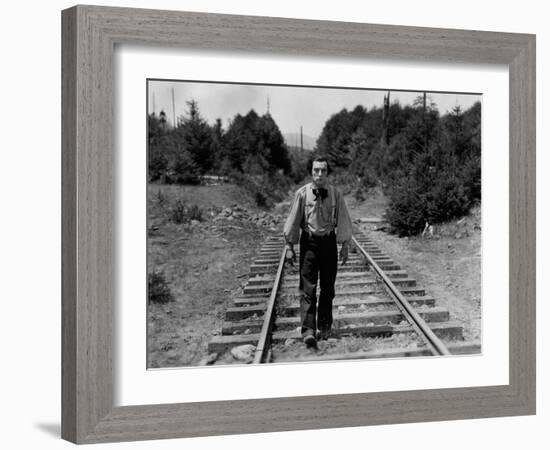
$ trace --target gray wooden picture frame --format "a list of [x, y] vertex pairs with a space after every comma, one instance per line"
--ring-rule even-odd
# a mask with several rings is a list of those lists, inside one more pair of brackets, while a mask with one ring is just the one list
[[[78, 6], [62, 11], [62, 425], [62, 438], [78, 443], [85, 443], [265, 432], [535, 414], [535, 35], [319, 21], [87, 6]], [[369, 57], [423, 61], [504, 64], [509, 67], [509, 138], [510, 259], [509, 298], [509, 384], [496, 386], [244, 400], [113, 407], [113, 313], [114, 309], [113, 202], [113, 56], [115, 45], [126, 43], [188, 48], [319, 56], [364, 58]]]

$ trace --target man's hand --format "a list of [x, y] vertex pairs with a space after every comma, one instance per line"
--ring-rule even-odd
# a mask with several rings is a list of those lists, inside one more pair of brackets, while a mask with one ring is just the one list
[[293, 248], [287, 247], [285, 258], [286, 263], [289, 263], [293, 267], [296, 262], [296, 254]]
[[340, 252], [340, 256], [341, 264], [344, 265], [345, 265], [348, 259], [348, 247], [347, 243], [344, 243], [341, 248]]

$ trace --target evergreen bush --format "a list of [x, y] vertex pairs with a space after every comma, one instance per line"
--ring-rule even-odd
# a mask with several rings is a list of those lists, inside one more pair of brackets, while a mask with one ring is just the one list
[[148, 275], [148, 300], [150, 303], [163, 304], [174, 301], [173, 295], [162, 271], [154, 271]]

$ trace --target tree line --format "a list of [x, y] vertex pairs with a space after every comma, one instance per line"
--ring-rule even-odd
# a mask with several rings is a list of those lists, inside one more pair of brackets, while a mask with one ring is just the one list
[[396, 102], [390, 102], [391, 92], [387, 92], [383, 105], [368, 110], [359, 105], [350, 111], [344, 109], [328, 119], [317, 142], [316, 153], [327, 157], [337, 176], [346, 181], [359, 183], [358, 195], [375, 186], [381, 186], [389, 200], [386, 216], [393, 230], [402, 236], [420, 233], [427, 223], [437, 223], [467, 214], [470, 208], [481, 200], [481, 105], [479, 101], [465, 111], [458, 105], [451, 112], [441, 115], [437, 107], [426, 94], [419, 96], [412, 105], [403, 106]]
[[259, 206], [269, 206], [272, 202], [281, 200], [292, 182], [296, 182], [304, 178], [306, 162], [303, 155], [290, 151], [278, 126], [270, 114], [259, 115], [252, 109], [245, 115], [237, 114], [230, 121], [225, 130], [219, 117], [212, 126], [201, 116], [198, 104], [195, 100], [187, 101], [187, 110], [185, 115], [179, 117], [175, 126], [169, 124], [164, 111], [148, 114], [148, 179], [152, 182], [187, 184], [198, 184], [203, 176], [207, 174], [224, 176], [245, 187], [252, 195]]
[[426, 94], [419, 96], [412, 105], [403, 105], [391, 99], [388, 91], [383, 105], [368, 109], [360, 105], [351, 110], [344, 109], [333, 115], [326, 121], [313, 153], [303, 152], [288, 147], [280, 130], [270, 114], [259, 115], [252, 109], [246, 115], [236, 114], [224, 129], [220, 118], [212, 126], [201, 116], [197, 102], [193, 100], [187, 102], [187, 113], [179, 118], [175, 126], [169, 125], [164, 112], [148, 115], [148, 158], [149, 180], [167, 183], [197, 184], [204, 174], [223, 175], [244, 186], [253, 194], [259, 206], [269, 206], [270, 202], [282, 199], [293, 182], [298, 183], [308, 176], [311, 160], [318, 155], [327, 157], [337, 180], [352, 186], [359, 199], [370, 189], [380, 185], [389, 200], [386, 216], [393, 230], [402, 236], [420, 233], [427, 223], [434, 224], [467, 214], [470, 208], [481, 200], [481, 105], [479, 101], [465, 111], [457, 105], [451, 112], [441, 115], [437, 107]]
[[282, 134], [270, 114], [259, 115], [252, 109], [245, 116], [238, 114], [229, 122], [227, 129], [223, 128], [221, 119], [218, 118], [212, 126], [201, 116], [197, 102], [193, 100], [187, 102], [188, 109], [186, 115], [179, 117], [176, 126], [169, 125], [163, 110], [158, 116], [153, 112], [148, 118], [148, 161], [150, 181], [160, 180], [164, 182], [185, 184], [198, 183], [202, 175], [207, 174], [229, 175], [233, 172], [255, 175], [273, 174], [277, 172], [287, 175], [291, 175], [291, 159]]

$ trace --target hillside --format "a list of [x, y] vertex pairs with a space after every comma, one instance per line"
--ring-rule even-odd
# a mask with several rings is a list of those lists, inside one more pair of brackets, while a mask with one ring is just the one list
[[147, 256], [148, 274], [161, 273], [173, 296], [173, 301], [165, 303], [149, 303], [147, 324], [148, 328], [147, 359], [149, 368], [199, 365], [207, 353], [207, 345], [212, 336], [220, 330], [226, 308], [232, 297], [238, 293], [249, 270], [250, 261], [265, 238], [282, 227], [283, 216], [273, 214], [257, 207], [251, 195], [241, 187], [228, 183], [210, 186], [192, 186], [149, 184], [147, 209], [148, 223]]
[[[256, 207], [254, 201], [241, 187], [227, 183], [215, 186], [182, 186], [153, 184], [148, 187], [148, 273], [162, 271], [175, 300], [164, 304], [149, 303], [148, 312], [148, 367], [170, 367], [203, 365], [208, 362], [207, 345], [211, 338], [219, 333], [226, 309], [234, 297], [239, 294], [249, 272], [249, 266], [263, 240], [269, 235], [280, 232], [290, 204], [291, 195], [269, 212]], [[480, 253], [481, 231], [480, 208], [474, 208], [469, 216], [434, 227], [433, 233], [409, 238], [400, 238], [387, 232], [382, 223], [373, 223], [370, 219], [382, 217], [387, 200], [378, 190], [359, 202], [349, 195], [345, 198], [356, 226], [367, 232], [432, 295], [437, 299], [437, 303], [450, 311], [452, 319], [460, 321], [464, 327], [464, 335], [467, 340], [478, 340], [481, 336], [481, 257]]]

